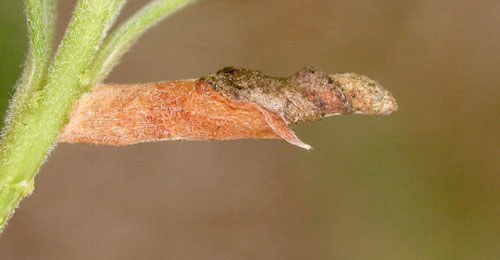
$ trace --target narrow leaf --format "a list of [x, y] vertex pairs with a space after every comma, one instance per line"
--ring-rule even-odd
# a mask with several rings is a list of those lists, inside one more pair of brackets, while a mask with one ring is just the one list
[[156, 0], [145, 6], [130, 18], [114, 32], [110, 36], [104, 43], [85, 78], [88, 82], [89, 88], [102, 81], [118, 62], [123, 55], [136, 41], [137, 39], [149, 29], [176, 11], [197, 0]]

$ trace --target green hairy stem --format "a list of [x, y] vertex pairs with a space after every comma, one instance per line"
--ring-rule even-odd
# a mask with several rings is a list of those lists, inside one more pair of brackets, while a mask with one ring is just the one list
[[145, 7], [116, 30], [109, 38], [105, 39], [108, 31], [127, 0], [79, 0], [64, 37], [53, 59], [52, 49], [54, 38], [56, 10], [56, 0], [25, 0], [30, 46], [23, 74], [19, 82], [8, 112], [0, 146], [0, 233], [20, 201], [31, 193], [34, 187], [34, 177], [55, 144], [62, 127], [67, 123], [69, 114], [79, 97], [104, 78], [130, 46], [151, 26], [193, 0], [160, 0], [154, 1]]
[[106, 39], [96, 57], [85, 78], [90, 80], [88, 84], [92, 86], [103, 80], [126, 52], [136, 41], [140, 37], [149, 29], [173, 13], [186, 5], [196, 1], [190, 0], [157, 0], [151, 2], [136, 13], [124, 23]]

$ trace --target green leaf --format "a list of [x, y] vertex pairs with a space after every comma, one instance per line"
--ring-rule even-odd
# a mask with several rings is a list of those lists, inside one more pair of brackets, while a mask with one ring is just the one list
[[149, 29], [161, 21], [187, 5], [197, 0], [156, 0], [147, 5], [137, 12], [115, 31], [111, 35], [104, 43], [89, 71], [85, 78], [89, 81], [87, 85], [90, 88], [103, 80], [126, 52], [136, 41], [142, 35]]

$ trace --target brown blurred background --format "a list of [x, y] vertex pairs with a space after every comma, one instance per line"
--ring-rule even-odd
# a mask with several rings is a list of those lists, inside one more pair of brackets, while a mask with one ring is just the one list
[[[498, 160], [500, 140], [500, 1], [329, 0], [314, 1], [296, 0], [205, 0], [178, 13], [143, 37], [111, 75], [107, 82], [124, 83], [145, 82], [198, 77], [229, 65], [259, 69], [271, 75], [290, 75], [302, 67], [311, 65], [326, 72], [359, 72], [376, 79], [393, 92], [399, 101], [400, 111], [388, 117], [349, 116], [332, 118], [318, 123], [301, 125], [295, 128], [299, 136], [316, 149], [307, 152], [281, 141], [169, 142], [116, 148], [81, 145], [59, 145], [39, 174], [34, 194], [23, 202], [0, 239], [0, 259], [121, 259], [500, 259], [500, 169]], [[9, 0], [0, 6], [0, 61], [2, 92], [9, 93], [19, 73], [26, 46], [22, 1]], [[69, 18], [75, 1], [60, 1], [59, 39]], [[122, 19], [148, 1], [131, 0], [123, 14]]]

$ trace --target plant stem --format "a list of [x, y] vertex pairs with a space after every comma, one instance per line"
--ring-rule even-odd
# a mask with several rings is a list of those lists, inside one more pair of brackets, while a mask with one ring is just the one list
[[[14, 113], [7, 126], [0, 149], [0, 230], [4, 227], [7, 220], [21, 199], [29, 194], [33, 189], [33, 179], [54, 144], [61, 129], [67, 121], [68, 114], [76, 101], [84, 91], [80, 81], [82, 76], [95, 56], [97, 50], [112, 22], [119, 12], [124, 0], [79, 0], [72, 19], [48, 73], [47, 84], [40, 90], [33, 93], [20, 113]], [[27, 6], [34, 4], [37, 0], [27, 0]]]
[[51, 59], [55, 33], [56, 11], [57, 0], [44, 0], [42, 1], [26, 1], [25, 4], [29, 36], [29, 48], [25, 64], [23, 73], [10, 106], [8, 120], [16, 114], [20, 113], [22, 109], [26, 106], [30, 97], [42, 87], [42, 83], [45, 78]]
[[127, 50], [143, 33], [161, 20], [194, 0], [157, 0], [144, 7], [120, 27], [103, 44], [102, 41], [120, 11], [126, 0], [79, 0], [75, 11], [62, 42], [49, 69], [47, 69], [52, 54], [51, 49], [54, 34], [55, 12], [55, 0], [25, 0], [28, 14], [31, 48], [24, 73], [10, 107], [0, 149], [0, 233], [22, 198], [30, 194], [34, 186], [34, 177], [55, 143], [62, 128], [68, 121], [69, 113], [80, 96], [102, 80], [111, 70]]

